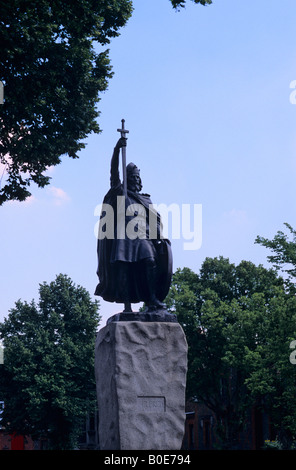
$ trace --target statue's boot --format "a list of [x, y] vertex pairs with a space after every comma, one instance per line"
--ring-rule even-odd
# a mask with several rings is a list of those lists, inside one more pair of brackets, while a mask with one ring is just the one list
[[128, 312], [133, 312], [132, 310], [131, 303], [129, 302], [125, 302], [124, 307], [124, 308], [123, 312], [127, 313]]

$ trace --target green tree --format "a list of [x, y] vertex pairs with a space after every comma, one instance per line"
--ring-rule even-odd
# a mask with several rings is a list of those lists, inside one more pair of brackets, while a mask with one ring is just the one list
[[[295, 374], [295, 365], [287, 364], [287, 349], [289, 344], [296, 339], [295, 327], [296, 319], [295, 297], [296, 289], [296, 232], [290, 224], [284, 223], [289, 232], [288, 236], [282, 231], [278, 231], [272, 240], [266, 238], [258, 235], [254, 243], [260, 244], [265, 247], [273, 253], [267, 257], [268, 260], [278, 272], [283, 274], [285, 278], [286, 291], [291, 293], [291, 298], [288, 305], [283, 301], [280, 309], [273, 308], [273, 329], [270, 330], [270, 334], [274, 333], [273, 343], [264, 344], [264, 354], [256, 358], [258, 362], [258, 369], [264, 371], [274, 369], [273, 362], [277, 364], [276, 373], [271, 384], [268, 383], [271, 389], [270, 399], [273, 404], [272, 409], [274, 419], [278, 425], [280, 439], [284, 448], [290, 446], [293, 440], [296, 440], [296, 427], [294, 424], [296, 421], [296, 408], [294, 398], [296, 385]], [[257, 385], [255, 380], [250, 379], [250, 387], [255, 390]], [[278, 345], [276, 350], [271, 344]], [[280, 298], [272, 302], [280, 302]], [[283, 343], [287, 345], [283, 349]]]
[[[5, 86], [5, 101], [0, 107], [1, 140], [0, 145], [0, 160], [7, 174], [5, 184], [1, 187], [2, 174], [0, 181], [0, 205], [9, 200], [23, 201], [31, 194], [29, 188], [32, 182], [43, 188], [51, 180], [46, 174], [46, 168], [60, 164], [62, 155], [67, 155], [72, 158], [77, 158], [79, 151], [85, 147], [83, 140], [92, 132], [99, 133], [97, 105], [113, 74], [107, 46], [111, 39], [119, 35], [119, 31], [127, 22], [133, 11], [132, 0], [85, 0], [81, 1], [65, 0], [30, 2], [26, 0], [13, 0], [0, 3], [0, 80]], [[185, 6], [185, 0], [170, 0], [175, 9]], [[207, 4], [212, 0], [192, 0], [196, 3]]]
[[295, 366], [289, 360], [291, 352], [290, 345], [291, 341], [296, 339], [296, 299], [294, 295], [288, 295], [284, 288], [276, 288], [273, 296], [267, 305], [262, 297], [257, 298], [253, 310], [255, 314], [252, 327], [256, 334], [256, 344], [251, 348], [246, 345], [244, 349], [244, 361], [247, 365], [248, 375], [245, 381], [249, 392], [260, 408], [268, 413], [279, 442], [283, 449], [289, 449], [296, 442], [296, 406], [295, 402], [296, 374]]
[[[132, 0], [85, 0], [80, 2], [67, 0], [29, 2], [25, 0], [13, 0], [0, 3], [0, 36], [1, 40], [0, 57], [0, 79], [5, 86], [5, 102], [0, 107], [1, 140], [0, 145], [0, 163], [4, 164], [8, 175], [7, 183], [0, 189], [0, 205], [8, 199], [25, 200], [30, 194], [28, 188], [32, 182], [43, 188], [50, 180], [44, 173], [48, 167], [59, 164], [64, 153], [75, 159], [79, 151], [86, 146], [82, 141], [89, 133], [100, 131], [96, 118], [99, 114], [96, 108], [100, 94], [106, 90], [108, 82], [112, 75], [108, 51], [105, 47], [112, 38], [119, 35], [119, 29], [125, 25], [132, 12]], [[98, 45], [98, 53], [94, 47], [95, 41]]]
[[26, 303], [19, 300], [11, 310], [8, 317], [0, 326], [0, 337], [3, 341], [5, 350], [5, 361], [0, 379], [1, 396], [5, 403], [5, 409], [2, 416], [2, 423], [8, 431], [30, 435], [34, 438], [47, 437], [51, 449], [73, 449], [87, 411], [94, 410], [95, 402], [94, 357], [94, 345], [96, 329], [100, 318], [98, 312], [98, 303], [91, 301], [89, 293], [82, 286], [76, 286], [67, 276], [59, 274], [54, 282], [41, 284], [39, 290], [39, 302]]
[[[186, 0], [171, 0], [173, 7], [177, 9], [181, 7], [182, 8], [184, 8], [186, 4]], [[192, 0], [194, 3], [203, 5], [205, 6], [209, 4], [212, 4], [212, 0]]]
[[[283, 279], [277, 276], [276, 271], [245, 261], [236, 266], [223, 257], [211, 259], [207, 257], [197, 275], [187, 268], [174, 273], [172, 286], [166, 302], [170, 309], [178, 314], [178, 318], [184, 329], [189, 346], [188, 361], [187, 396], [201, 401], [214, 411], [217, 419], [217, 428], [223, 447], [235, 447], [238, 434], [243, 427], [247, 412], [251, 405], [264, 406], [265, 411], [272, 413], [274, 425], [280, 429], [283, 416], [289, 420], [288, 407], [282, 409], [281, 420], [276, 419], [275, 403], [281, 403], [283, 390], [275, 386], [278, 381], [278, 374], [284, 364], [285, 373], [291, 382], [280, 382], [287, 393], [286, 406], [295, 381], [295, 373], [293, 367], [289, 362], [289, 342], [295, 333], [295, 298], [286, 292]], [[268, 368], [271, 359], [273, 366]]]
[[296, 232], [289, 223], [283, 224], [287, 227], [290, 232], [291, 239], [289, 240], [287, 235], [282, 231], [278, 231], [272, 241], [268, 239], [260, 236], [257, 236], [255, 243], [260, 244], [270, 250], [275, 254], [267, 256], [268, 261], [273, 265], [276, 270], [286, 273], [288, 275], [289, 279], [295, 282], [296, 274]]

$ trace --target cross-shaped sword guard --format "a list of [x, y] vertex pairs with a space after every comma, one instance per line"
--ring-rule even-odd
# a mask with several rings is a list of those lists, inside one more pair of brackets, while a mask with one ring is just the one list
[[121, 129], [117, 129], [117, 131], [121, 133], [121, 137], [125, 137], [125, 134], [129, 133], [129, 131], [125, 129], [125, 120], [123, 119], [121, 120], [122, 124], [122, 128]]

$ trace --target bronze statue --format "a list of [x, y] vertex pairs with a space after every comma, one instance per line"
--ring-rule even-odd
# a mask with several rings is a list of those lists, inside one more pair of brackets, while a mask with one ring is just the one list
[[[169, 240], [162, 238], [160, 215], [153, 208], [149, 194], [141, 193], [142, 183], [139, 170], [135, 164], [129, 163], [126, 167], [125, 158], [127, 140], [125, 136], [124, 120], [122, 120], [121, 137], [115, 146], [111, 162], [111, 168], [110, 189], [104, 198], [103, 207], [108, 205], [112, 208], [114, 236], [98, 237], [97, 251], [98, 255], [98, 271], [99, 283], [96, 288], [95, 295], [101, 296], [105, 301], [124, 303], [124, 312], [132, 312], [131, 303], [145, 302], [147, 311], [160, 310], [164, 308], [163, 302], [168, 292], [171, 283], [172, 269], [172, 254]], [[119, 159], [120, 149], [122, 149], [123, 165], [123, 182], [121, 182], [119, 174]], [[105, 223], [101, 215], [101, 223]]]

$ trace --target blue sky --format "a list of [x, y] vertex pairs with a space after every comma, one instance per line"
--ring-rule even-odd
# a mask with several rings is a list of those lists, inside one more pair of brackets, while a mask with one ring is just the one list
[[[195, 251], [184, 251], [183, 240], [173, 240], [174, 269], [187, 266], [197, 272], [206, 257], [224, 256], [237, 264], [243, 259], [266, 265], [267, 249], [253, 244], [257, 234], [270, 238], [288, 222], [295, 228], [296, 164], [296, 106], [290, 102], [290, 83], [296, 79], [295, 0], [278, 1], [268, 0], [246, 2], [234, 0], [216, 0], [206, 8], [188, 1], [187, 8], [175, 13], [168, 0], [134, 0], [134, 13], [119, 37], [109, 45], [114, 74], [108, 89], [101, 97], [99, 122], [103, 132], [86, 139], [87, 147], [81, 153], [78, 161], [64, 157], [62, 163], [50, 171], [51, 185], [44, 189], [32, 188], [32, 197], [24, 203], [11, 202], [0, 208], [1, 232], [1, 289], [0, 322], [18, 299], [26, 300], [37, 299], [39, 283], [53, 281], [58, 273], [68, 274], [74, 282], [85, 287], [92, 295], [96, 285], [96, 242], [94, 227], [98, 219], [93, 213], [109, 187], [110, 158], [119, 135], [116, 131], [124, 117], [129, 131], [127, 159], [140, 166], [144, 192], [149, 192], [155, 204], [202, 204], [202, 247]], [[101, 302], [102, 326], [110, 315], [121, 310], [121, 306]]]

